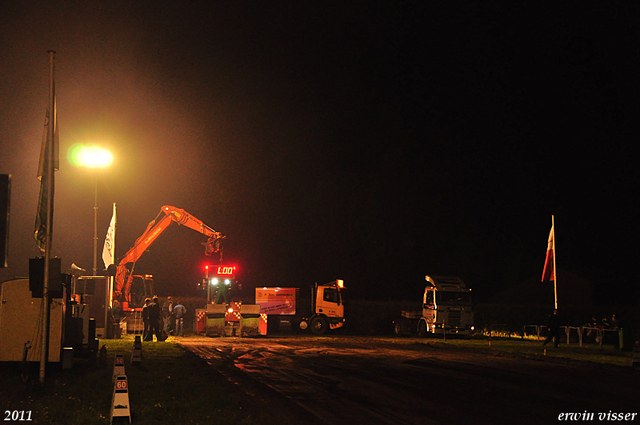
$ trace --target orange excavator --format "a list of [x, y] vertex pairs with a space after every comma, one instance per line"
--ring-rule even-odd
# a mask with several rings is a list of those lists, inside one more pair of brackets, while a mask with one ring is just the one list
[[[149, 223], [145, 231], [136, 241], [133, 247], [127, 252], [118, 265], [116, 270], [115, 277], [114, 299], [131, 303], [131, 287], [133, 280], [133, 270], [137, 261], [153, 242], [174, 222], [183, 225], [203, 234], [208, 237], [207, 241], [202, 243], [205, 247], [205, 255], [220, 254], [220, 262], [222, 258], [223, 251], [222, 242], [225, 238], [220, 232], [217, 232], [184, 210], [173, 206], [163, 206], [157, 217]], [[127, 266], [130, 263], [133, 263], [130, 270]]]

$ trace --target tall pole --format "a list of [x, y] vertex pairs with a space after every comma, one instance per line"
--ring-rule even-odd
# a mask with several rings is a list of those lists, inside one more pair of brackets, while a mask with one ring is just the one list
[[44, 384], [45, 378], [45, 371], [48, 354], [49, 320], [49, 280], [50, 260], [52, 241], [53, 202], [54, 188], [54, 127], [56, 122], [54, 74], [55, 64], [55, 51], [48, 51], [50, 59], [50, 85], [49, 108], [49, 119], [47, 131], [47, 139], [45, 147], [47, 168], [46, 166], [47, 178], [49, 183], [47, 189], [48, 193], [47, 202], [46, 235], [44, 257], [43, 298], [43, 312], [42, 343], [40, 361], [39, 382]]
[[555, 234], [554, 217], [552, 214], [553, 241], [553, 265], [554, 287], [554, 293], [555, 307], [554, 307], [557, 311], [558, 307], [557, 286], [556, 260]]
[[94, 183], [95, 181], [94, 190], [94, 226], [93, 249], [93, 276], [97, 276], [97, 246], [98, 242], [97, 227], [98, 205], [98, 183], [97, 170], [94, 170]]

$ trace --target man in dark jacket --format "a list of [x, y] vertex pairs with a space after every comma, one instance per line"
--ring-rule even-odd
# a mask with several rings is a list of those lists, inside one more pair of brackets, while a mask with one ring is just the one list
[[558, 347], [559, 339], [559, 331], [560, 325], [557, 308], [549, 317], [547, 327], [548, 335], [543, 344], [545, 347], [547, 343], [553, 340], [555, 349]]
[[154, 296], [152, 301], [149, 305], [147, 309], [148, 309], [149, 321], [150, 325], [149, 340], [153, 340], [153, 334], [155, 333], [157, 341], [163, 341], [159, 330], [160, 318], [160, 309], [158, 297]]
[[149, 311], [148, 308], [151, 302], [151, 298], [146, 298], [145, 303], [142, 309], [143, 327], [144, 325], [143, 332], [143, 340], [146, 341], [153, 340], [153, 337], [150, 333]]

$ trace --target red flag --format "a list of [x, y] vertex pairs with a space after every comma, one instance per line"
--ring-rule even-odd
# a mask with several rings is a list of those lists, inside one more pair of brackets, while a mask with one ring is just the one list
[[542, 277], [542, 282], [547, 281], [555, 281], [554, 266], [555, 257], [554, 252], [554, 228], [553, 223], [550, 232], [548, 241], [548, 245], [544, 267]]

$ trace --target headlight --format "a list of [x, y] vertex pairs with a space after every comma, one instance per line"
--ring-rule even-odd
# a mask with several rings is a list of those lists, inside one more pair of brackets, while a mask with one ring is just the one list
[[211, 278], [211, 284], [213, 285], [217, 285], [219, 282], [217, 278], [213, 278], [212, 280]]

